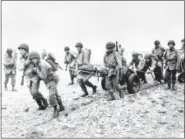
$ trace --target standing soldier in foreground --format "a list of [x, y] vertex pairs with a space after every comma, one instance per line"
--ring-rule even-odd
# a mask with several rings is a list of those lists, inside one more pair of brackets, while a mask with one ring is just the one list
[[[164, 57], [165, 57], [166, 63], [165, 61], [166, 76], [167, 86], [166, 90], [169, 89], [175, 90], [176, 76], [176, 71], [177, 73], [180, 69], [180, 56], [178, 51], [174, 48], [175, 44], [175, 41], [171, 40], [168, 42], [169, 50], [167, 50]], [[172, 87], [171, 85], [172, 83]]]
[[22, 65], [21, 65], [20, 69], [23, 73], [23, 79], [25, 75], [27, 83], [27, 85], [34, 100], [35, 100], [39, 107], [38, 110], [42, 110], [46, 109], [48, 105], [47, 101], [39, 91], [40, 84], [40, 80], [38, 76], [37, 75], [32, 73], [32, 70], [34, 67], [33, 63], [30, 61], [29, 60], [29, 48], [27, 44], [21, 44], [18, 48], [20, 52]]
[[118, 88], [119, 79], [118, 75], [119, 76], [118, 72], [122, 66], [122, 62], [120, 53], [115, 51], [115, 44], [112, 42], [108, 42], [106, 45], [106, 53], [104, 57], [104, 63], [106, 70], [107, 68], [108, 74], [105, 80], [106, 80], [106, 86], [108, 90], [109, 94], [109, 97], [107, 101], [115, 100], [114, 91], [116, 90], [120, 92], [120, 90]]
[[[81, 97], [84, 97], [88, 95], [89, 94], [87, 90], [86, 86], [91, 87], [93, 91], [93, 95], [95, 92], [96, 94], [97, 86], [93, 85], [89, 80], [92, 76], [92, 75], [81, 72], [80, 71], [77, 77], [78, 81], [78, 82], [81, 88], [84, 93]], [[76, 60], [77, 68], [77, 69], [85, 65], [88, 65], [89, 63], [89, 59], [87, 58], [86, 60], [84, 50], [81, 48], [83, 48], [83, 44], [79, 42], [78, 43], [77, 42], [75, 46], [77, 49], [78, 53], [75, 60]], [[89, 57], [90, 59], [90, 56]]]
[[64, 61], [64, 64], [66, 64], [66, 69], [65, 69], [67, 72], [67, 68], [69, 65], [69, 73], [71, 81], [72, 82], [68, 84], [70, 85], [73, 85], [74, 83], [74, 79], [75, 75], [74, 74], [75, 65], [74, 61], [75, 63], [75, 58], [70, 52], [70, 48], [69, 47], [65, 47], [64, 50], [66, 53]]
[[5, 76], [5, 80], [4, 84], [5, 86], [5, 90], [9, 90], [7, 88], [8, 81], [9, 83], [9, 78], [11, 78], [12, 91], [16, 91], [15, 87], [16, 77], [16, 60], [14, 56], [13, 58], [12, 52], [13, 54], [13, 50], [10, 48], [8, 48], [5, 55], [4, 62]]
[[[49, 91], [49, 99], [50, 105], [52, 105], [54, 110], [53, 114], [53, 118], [55, 118], [59, 116], [59, 112], [65, 110], [63, 105], [61, 99], [60, 95], [58, 94], [57, 85], [59, 81], [59, 79], [53, 70], [52, 66], [50, 64], [43, 60], [44, 61], [41, 61], [40, 56], [38, 52], [31, 52], [29, 55], [29, 59], [34, 65], [34, 69], [33, 67], [32, 72], [37, 74], [41, 80], [43, 80], [46, 86]], [[59, 105], [59, 109], [57, 109], [57, 104]]]

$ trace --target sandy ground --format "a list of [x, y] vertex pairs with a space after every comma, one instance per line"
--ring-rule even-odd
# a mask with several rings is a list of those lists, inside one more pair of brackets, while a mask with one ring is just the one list
[[[140, 91], [136, 94], [131, 94], [127, 95], [122, 99], [110, 102], [106, 102], [106, 93], [101, 89], [100, 84], [95, 77], [91, 80], [99, 87], [97, 95], [91, 95], [86, 98], [81, 98], [77, 100], [73, 99], [81, 95], [81, 91], [77, 84], [73, 86], [68, 87], [68, 74], [61, 72], [61, 81], [59, 85], [59, 90], [64, 104], [66, 108], [66, 112], [61, 112], [59, 117], [56, 119], [51, 119], [53, 110], [50, 106], [44, 111], [38, 111], [37, 106], [26, 87], [17, 85], [18, 92], [3, 91], [2, 96], [2, 137], [12, 137], [23, 138], [27, 137], [32, 138], [37, 137], [42, 138], [56, 137], [54, 138], [69, 137], [125, 137], [123, 138], [134, 137], [158, 137], [162, 138], [173, 137], [184, 137], [184, 85], [177, 84], [177, 92], [164, 90], [164, 85], [160, 85], [149, 89]], [[48, 98], [48, 92], [42, 82], [41, 87], [41, 91], [44, 96]], [[20, 84], [20, 75], [17, 75], [17, 84]]]

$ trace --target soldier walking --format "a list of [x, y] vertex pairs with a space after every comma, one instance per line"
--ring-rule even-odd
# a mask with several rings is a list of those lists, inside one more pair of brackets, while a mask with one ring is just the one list
[[[80, 71], [77, 77], [78, 82], [81, 88], [84, 93], [81, 97], [84, 97], [88, 95], [90, 93], [88, 93], [86, 85], [87, 86], [89, 87], [92, 88], [93, 92], [93, 94], [96, 93], [97, 87], [98, 86], [93, 85], [89, 80], [92, 76], [92, 75], [81, 72]], [[76, 43], [75, 47], [77, 48], [78, 53], [75, 60], [77, 65], [77, 69], [83, 66], [84, 65], [88, 65], [89, 63], [89, 59], [87, 59], [85, 58], [85, 54], [83, 48], [83, 44], [81, 42], [77, 42], [79, 43]]]
[[164, 57], [165, 57], [166, 63], [165, 61], [166, 77], [167, 85], [166, 89], [170, 89], [175, 90], [176, 76], [176, 72], [179, 72], [180, 68], [180, 57], [179, 53], [175, 48], [175, 41], [171, 40], [168, 42], [169, 50], [167, 50]]
[[75, 84], [74, 83], [74, 79], [75, 75], [74, 76], [75, 62], [75, 58], [70, 52], [70, 48], [69, 47], [65, 47], [64, 50], [66, 54], [65, 56], [64, 63], [65, 65], [66, 63], [66, 69], [65, 69], [67, 72], [67, 68], [69, 65], [69, 73], [71, 81], [72, 82], [68, 84], [71, 85]]
[[[43, 80], [46, 86], [49, 91], [49, 100], [51, 107], [52, 105], [54, 110], [53, 114], [53, 118], [55, 118], [59, 116], [59, 112], [65, 110], [64, 106], [63, 106], [61, 98], [59, 94], [58, 93], [57, 87], [59, 80], [58, 76], [57, 76], [53, 70], [52, 66], [48, 63], [45, 61], [41, 61], [41, 60], [40, 56], [38, 52], [31, 52], [29, 55], [29, 59], [34, 65], [34, 69], [33, 67], [32, 72], [37, 74], [40, 79]], [[58, 107], [57, 104], [59, 105], [59, 109], [56, 107]]]
[[116, 90], [120, 93], [121, 89], [120, 91], [118, 87], [119, 79], [119, 75], [118, 73], [120, 69], [122, 66], [122, 61], [121, 56], [119, 52], [115, 51], [115, 43], [111, 42], [108, 42], [106, 45], [106, 53], [104, 57], [104, 65], [107, 71], [108, 71], [108, 75], [105, 78], [106, 87], [109, 93], [109, 99], [108, 97], [107, 101], [115, 100], [114, 91], [116, 91]]
[[6, 86], [4, 86], [6, 91], [8, 90], [7, 85], [9, 81], [10, 77], [11, 79], [12, 91], [16, 91], [15, 87], [16, 79], [16, 60], [14, 56], [13, 58], [12, 52], [13, 54], [13, 50], [10, 48], [9, 47], [6, 51], [5, 57], [4, 60], [4, 66], [5, 76], [5, 80], [4, 85]]
[[37, 74], [32, 73], [32, 70], [34, 67], [33, 63], [29, 60], [29, 46], [26, 44], [21, 44], [18, 48], [20, 52], [21, 58], [21, 64], [22, 64], [20, 68], [20, 71], [24, 72], [23, 73], [23, 79], [25, 75], [27, 83], [27, 85], [34, 100], [35, 100], [39, 107], [38, 110], [43, 110], [47, 108], [48, 104], [48, 102], [47, 101], [39, 91], [40, 83], [40, 79]]

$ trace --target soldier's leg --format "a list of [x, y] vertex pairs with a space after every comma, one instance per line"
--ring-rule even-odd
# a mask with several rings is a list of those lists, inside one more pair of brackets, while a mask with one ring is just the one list
[[55, 118], [59, 116], [59, 112], [57, 108], [57, 104], [56, 93], [56, 85], [54, 84], [52, 84], [48, 87], [49, 91], [49, 101], [51, 106], [53, 106], [54, 110], [53, 114], [53, 118]]
[[156, 68], [154, 70], [155, 80], [161, 83], [162, 85], [162, 81], [161, 81], [163, 77], [162, 76], [162, 71], [160, 66], [156, 66]]
[[16, 75], [15, 74], [11, 74], [11, 79], [12, 91], [17, 91], [15, 88], [16, 79]]
[[111, 77], [110, 79], [107, 75], [107, 77], [105, 77], [106, 83], [106, 87], [109, 93], [109, 98], [106, 100], [109, 101], [115, 100], [113, 85], [113, 81]]
[[79, 84], [81, 88], [84, 93], [82, 96], [83, 97], [87, 96], [88, 94], [88, 92], [84, 82], [83, 79], [78, 79], [78, 84]]
[[69, 83], [69, 85], [73, 85], [74, 84], [74, 80], [73, 71], [71, 70], [69, 70], [69, 72], [71, 83]]
[[167, 88], [166, 86], [165, 90], [171, 89], [171, 74], [169, 69], [166, 69], [165, 78], [167, 84]]
[[94, 85], [89, 81], [88, 80], [84, 82], [86, 86], [87, 85], [89, 87], [91, 87], [93, 91], [93, 93], [96, 93], [97, 88], [98, 87]]
[[145, 72], [139, 71], [137, 71], [137, 73], [139, 77], [141, 80], [142, 81], [145, 83], [147, 83], [146, 79]]
[[5, 90], [7, 90], [7, 85], [9, 81], [10, 75], [11, 74], [5, 74], [5, 79], [4, 83], [5, 87]]
[[113, 77], [112, 81], [113, 87], [113, 89], [117, 91], [119, 93], [119, 97], [122, 98], [124, 97], [124, 92], [121, 88], [120, 89], [118, 85], [119, 83], [119, 75], [118, 75], [114, 77]]
[[175, 90], [176, 77], [176, 70], [172, 70], [171, 74], [172, 72], [172, 90], [174, 90], [175, 92], [176, 88]]
[[46, 108], [48, 105], [47, 101], [39, 91], [40, 84], [39, 80], [37, 83], [33, 82], [31, 82], [30, 90], [34, 100], [35, 100], [39, 107], [38, 110], [42, 110], [46, 109]]
[[56, 94], [55, 92], [56, 97], [59, 107], [59, 112], [65, 110], [65, 109], [62, 103], [61, 97], [58, 93], [58, 90], [56, 88]]

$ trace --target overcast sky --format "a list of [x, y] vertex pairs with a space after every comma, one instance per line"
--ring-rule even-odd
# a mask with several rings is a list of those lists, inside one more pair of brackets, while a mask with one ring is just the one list
[[26, 2], [10, 1], [8, 2], [2, 1], [2, 39], [3, 51], [8, 47], [17, 48], [19, 44], [23, 42], [28, 44], [31, 50], [41, 50], [44, 48], [54, 53], [59, 58], [63, 60], [64, 55], [63, 50], [64, 46], [68, 45], [75, 50], [74, 47], [76, 42], [81, 41], [84, 45], [84, 47], [92, 49], [92, 59], [93, 63], [102, 62], [102, 57], [105, 51], [105, 45], [107, 41], [118, 41], [126, 49], [125, 56], [129, 58], [132, 51], [146, 51], [150, 52], [154, 46], [153, 43], [155, 39], [159, 39], [164, 47], [167, 47], [167, 41], [171, 39], [175, 40], [179, 49], [181, 46], [180, 40], [184, 37], [184, 1], [179, 2], [171, 1], [166, 2], [156, 1], [150, 2], [142, 1], [144, 2], [128, 1], [93, 1], [89, 2], [71, 1], [70, 2], [64, 1], [45, 1], [41, 2], [31, 1]]

